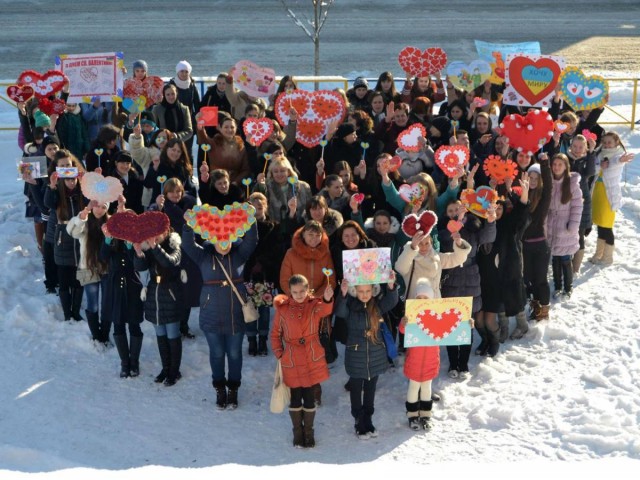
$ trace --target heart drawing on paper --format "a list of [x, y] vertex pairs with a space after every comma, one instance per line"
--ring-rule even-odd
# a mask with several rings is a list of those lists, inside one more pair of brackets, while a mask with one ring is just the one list
[[458, 310], [452, 308], [439, 314], [430, 310], [421, 311], [417, 316], [417, 324], [424, 333], [436, 340], [442, 340], [453, 332], [458, 326], [462, 320], [462, 313]]
[[561, 74], [558, 82], [560, 86], [563, 98], [575, 111], [586, 110], [590, 110], [603, 107], [607, 103], [609, 91], [608, 81], [604, 78], [598, 75], [586, 76], [578, 67], [567, 67]]

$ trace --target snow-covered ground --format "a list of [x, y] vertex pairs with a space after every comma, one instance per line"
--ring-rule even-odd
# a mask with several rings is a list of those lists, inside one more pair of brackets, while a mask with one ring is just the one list
[[[341, 354], [324, 386], [323, 404], [316, 417], [316, 449], [303, 451], [292, 447], [289, 415], [271, 415], [269, 405], [274, 359], [245, 357], [239, 408], [235, 411], [216, 411], [206, 341], [197, 328], [197, 309], [192, 313], [191, 324], [198, 336], [184, 345], [183, 379], [170, 389], [152, 382], [160, 367], [152, 326], [145, 321], [140, 378], [123, 380], [118, 377], [119, 361], [116, 349], [98, 350], [90, 341], [86, 322], [64, 322], [57, 297], [44, 295], [41, 259], [34, 240], [32, 223], [24, 218], [22, 184], [16, 180], [15, 160], [19, 155], [14, 131], [0, 132], [0, 399], [0, 479], [35, 478], [209, 478], [232, 477], [336, 476], [408, 474], [448, 475], [452, 472], [468, 477], [511, 478], [515, 475], [560, 477], [632, 474], [640, 468], [640, 317], [640, 156], [628, 166], [623, 179], [623, 206], [617, 218], [615, 264], [606, 268], [584, 264], [570, 301], [553, 304], [550, 321], [531, 326], [530, 332], [523, 340], [507, 342], [495, 359], [472, 358], [470, 379], [463, 381], [448, 379], [446, 353], [442, 352], [442, 374], [434, 386], [443, 398], [434, 408], [434, 430], [416, 434], [408, 428], [403, 409], [407, 384], [400, 367], [380, 377], [374, 420], [381, 436], [364, 442], [354, 438]], [[631, 87], [612, 84], [611, 103], [626, 113], [630, 111]], [[640, 153], [640, 131], [616, 127], [629, 151]], [[0, 125], [15, 124], [15, 112], [0, 106]], [[595, 245], [595, 231], [587, 240], [587, 259]]]

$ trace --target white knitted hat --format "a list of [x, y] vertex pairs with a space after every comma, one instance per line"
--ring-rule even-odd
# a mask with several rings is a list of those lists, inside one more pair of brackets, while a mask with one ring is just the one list
[[192, 66], [185, 60], [181, 60], [183, 61], [178, 62], [176, 66], [176, 73], [177, 73], [182, 70], [187, 70], [191, 75], [192, 70]]

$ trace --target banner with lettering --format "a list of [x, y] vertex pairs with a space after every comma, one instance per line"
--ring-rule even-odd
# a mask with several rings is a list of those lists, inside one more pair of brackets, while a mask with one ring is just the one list
[[565, 66], [564, 58], [557, 56], [552, 56], [521, 54], [511, 54], [507, 56], [505, 81], [506, 85], [503, 95], [503, 104], [510, 105], [550, 108], [551, 104], [560, 75]]
[[108, 53], [76, 54], [58, 55], [55, 60], [55, 68], [63, 72], [70, 81], [70, 92], [66, 103], [91, 103], [97, 100], [103, 102], [122, 101], [123, 95], [123, 77], [124, 57], [122, 52], [112, 52]]

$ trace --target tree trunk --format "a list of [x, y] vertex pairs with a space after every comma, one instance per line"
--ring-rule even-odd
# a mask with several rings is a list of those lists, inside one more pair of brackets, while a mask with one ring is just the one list
[[[314, 75], [319, 77], [320, 73], [320, 38], [318, 35], [314, 41]], [[316, 81], [314, 84], [314, 90], [318, 91], [319, 87], [319, 82]]]

